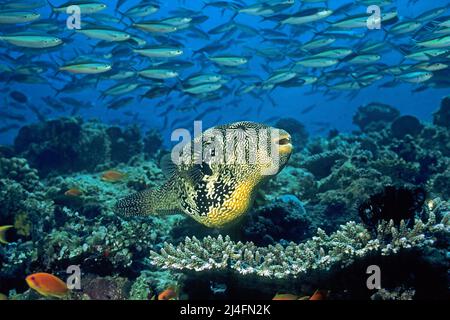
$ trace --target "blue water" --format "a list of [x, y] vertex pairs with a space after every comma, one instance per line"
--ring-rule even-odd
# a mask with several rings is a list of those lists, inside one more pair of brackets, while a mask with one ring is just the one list
[[[162, 125], [165, 120], [169, 125], [164, 130], [165, 140], [168, 140], [173, 129], [170, 124], [177, 119], [184, 124], [192, 120], [203, 120], [205, 128], [213, 125], [241, 120], [249, 120], [263, 122], [274, 117], [294, 117], [301, 121], [312, 134], [324, 134], [330, 127], [346, 132], [356, 129], [352, 122], [352, 117], [357, 107], [374, 101], [389, 104], [399, 109], [402, 113], [414, 115], [425, 121], [429, 121], [433, 111], [437, 109], [443, 96], [449, 93], [448, 89], [430, 89], [417, 93], [411, 93], [417, 85], [400, 83], [391, 88], [377, 88], [387, 80], [386, 78], [360, 90], [354, 99], [347, 98], [347, 92], [342, 93], [337, 97], [330, 99], [309, 85], [293, 88], [278, 87], [270, 93], [264, 93], [259, 101], [248, 95], [239, 98], [236, 107], [228, 104], [236, 98], [232, 94], [222, 93], [221, 101], [205, 102], [191, 98], [191, 104], [198, 106], [196, 111], [183, 112], [171, 111], [166, 119], [155, 117], [171, 104], [184, 108], [183, 95], [175, 90], [161, 104], [161, 98], [137, 100], [121, 110], [108, 110], [105, 105], [109, 98], [102, 100], [98, 99], [99, 93], [114, 84], [114, 81], [101, 80], [96, 87], [68, 96], [83, 101], [92, 102], [93, 108], [80, 110], [79, 115], [86, 119], [97, 119], [103, 122], [137, 123], [122, 114], [127, 111], [138, 113], [138, 123], [143, 129], [154, 128], [163, 130]], [[72, 38], [72, 42], [64, 45], [50, 54], [40, 53], [29, 57], [33, 61], [45, 61], [55, 64], [55, 70], [51, 70], [42, 76], [53, 86], [60, 87], [67, 83], [52, 78], [56, 72], [58, 65], [76, 56], [76, 52], [95, 53], [107, 53], [107, 49], [94, 49], [98, 40], [88, 38], [81, 34], [74, 34], [65, 28], [66, 14], [60, 14], [54, 21], [61, 29], [59, 35]], [[230, 20], [233, 13], [227, 9], [223, 15], [219, 8], [209, 7], [201, 11], [204, 4], [200, 1], [160, 1], [160, 11], [143, 20], [158, 20], [172, 16], [169, 12], [177, 8], [189, 8], [207, 16], [208, 20], [198, 26], [205, 32]], [[195, 63], [195, 67], [185, 70], [179, 75], [182, 80], [195, 72], [221, 72], [213, 63], [207, 61], [205, 67], [200, 66], [206, 58], [200, 54], [192, 58], [192, 51], [218, 40], [223, 35], [212, 35], [209, 41], [188, 37], [184, 31], [177, 33], [177, 39], [183, 43], [185, 53], [179, 58]], [[8, 110], [5, 88], [26, 93], [30, 102], [42, 110], [48, 109], [40, 97], [49, 96], [54, 98], [55, 92], [47, 85], [33, 85], [1, 82], [1, 100], [7, 105], [2, 105], [2, 110]], [[408, 0], [400, 0], [385, 9], [397, 8], [401, 19], [413, 18], [427, 10], [449, 4], [447, 0], [419, 1], [411, 5]], [[259, 76], [263, 80], [269, 76], [261, 67], [267, 60], [255, 55], [244, 48], [241, 43], [229, 48], [226, 53], [236, 55], [246, 54], [253, 56], [247, 66], [246, 74]], [[240, 14], [236, 17], [236, 22], [245, 24], [259, 30], [263, 28], [273, 29], [277, 26], [271, 21], [262, 22], [260, 17]], [[382, 62], [392, 66], [398, 65], [401, 60], [401, 53], [392, 49], [383, 55]], [[263, 44], [260, 37], [245, 38], [245, 47], [259, 48], [278, 45], [267, 42]], [[316, 22], [296, 40], [306, 42], [313, 37], [314, 28], [322, 29], [326, 26], [321, 22]], [[1, 42], [0, 52], [19, 57], [21, 53], [20, 48], [12, 48]], [[11, 143], [16, 133], [16, 129], [0, 134], [0, 144]], [[363, 41], [369, 38], [382, 40], [385, 30], [368, 31]], [[119, 16], [115, 10], [115, 1], [108, 1], [108, 9], [101, 13]], [[195, 116], [206, 109], [220, 105], [220, 110], [216, 110], [199, 119]], [[133, 33], [151, 42], [153, 35], [139, 30], [132, 30]], [[66, 112], [51, 111], [46, 117], [53, 118], [70, 114], [70, 109]], [[353, 48], [355, 42], [339, 40], [333, 45]], [[345, 0], [330, 1], [329, 7], [333, 9], [349, 2]], [[50, 6], [36, 10], [45, 18], [50, 16]], [[238, 76], [234, 76], [225, 86], [232, 88], [239, 84]], [[33, 113], [23, 110], [29, 123], [38, 121]], [[119, 10], [123, 11], [140, 1], [127, 1]], [[292, 37], [291, 27], [277, 29], [288, 37]], [[318, 106], [306, 114], [300, 114], [301, 110], [313, 104]], [[295, 5], [282, 13], [297, 12], [299, 7], [298, 0]], [[352, 14], [365, 13], [365, 7], [361, 6], [353, 9]], [[274, 70], [289, 63], [287, 60], [272, 65]], [[128, 26], [111, 26], [123, 30], [131, 30]], [[330, 124], [323, 128], [315, 122], [325, 122]], [[323, 4], [306, 4], [305, 7], [323, 6]], [[138, 90], [131, 94], [136, 96], [146, 91]], [[64, 2], [54, 0], [52, 5], [60, 5]], [[269, 94], [276, 105], [272, 104], [265, 94]], [[7, 125], [10, 121], [3, 119], [1, 125]], [[246, 0], [241, 3], [252, 4], [256, 2]], [[149, 82], [142, 78], [134, 81]], [[331, 67], [324, 70], [324, 73], [335, 68]], [[4, 31], [4, 25], [0, 25], [0, 31]], [[244, 111], [249, 110], [248, 114], [243, 115]], [[334, 20], [332, 16], [326, 20]]]

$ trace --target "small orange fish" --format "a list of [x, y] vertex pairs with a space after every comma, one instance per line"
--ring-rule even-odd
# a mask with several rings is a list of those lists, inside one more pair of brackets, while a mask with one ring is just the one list
[[113, 170], [109, 170], [105, 172], [104, 172], [101, 177], [101, 180], [107, 182], [117, 182], [123, 180], [126, 176], [125, 174], [118, 171]]
[[55, 276], [51, 274], [45, 273], [36, 273], [29, 276], [25, 279], [30, 288], [34, 289], [39, 293], [44, 296], [48, 296], [60, 298], [64, 297], [68, 292], [69, 290], [66, 284], [62, 280]]
[[272, 300], [281, 300], [279, 301], [288, 300], [298, 300], [299, 297], [297, 295], [289, 294], [276, 294], [273, 298]]
[[169, 287], [169, 288], [165, 290], [161, 293], [158, 296], [158, 300], [177, 300], [178, 298], [178, 290], [174, 287]]
[[311, 300], [326, 300], [326, 299], [328, 295], [328, 291], [324, 290], [316, 290], [313, 295], [308, 299]]
[[0, 243], [4, 244], [8, 244], [8, 241], [6, 239], [6, 231], [14, 227], [11, 225], [7, 225], [5, 226], [0, 226]]
[[76, 188], [72, 188], [68, 190], [64, 193], [64, 195], [69, 196], [76, 197], [81, 196], [83, 192], [80, 190]]

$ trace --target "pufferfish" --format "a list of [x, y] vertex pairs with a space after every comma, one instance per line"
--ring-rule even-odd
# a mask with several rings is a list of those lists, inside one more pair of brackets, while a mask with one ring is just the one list
[[293, 149], [291, 142], [291, 137], [286, 131], [254, 122], [238, 122], [230, 124], [212, 127], [179, 148], [180, 157], [175, 162], [173, 153], [162, 158], [161, 166], [168, 180], [156, 190], [147, 190], [130, 195], [118, 201], [115, 208], [115, 212], [124, 216], [140, 216], [184, 213], [207, 227], [216, 228], [224, 227], [240, 220], [250, 209], [258, 189], [263, 183], [280, 172], [288, 161]]

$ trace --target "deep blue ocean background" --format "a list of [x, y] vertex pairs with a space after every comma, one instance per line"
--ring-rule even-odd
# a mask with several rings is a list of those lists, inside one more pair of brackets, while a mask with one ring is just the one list
[[[401, 113], [414, 115], [425, 121], [430, 121], [432, 113], [437, 109], [443, 96], [449, 93], [448, 89], [430, 89], [417, 93], [411, 93], [416, 85], [400, 83], [392, 88], [378, 88], [382, 80], [369, 87], [361, 89], [355, 99], [348, 99], [345, 92], [336, 98], [324, 97], [322, 93], [311, 92], [311, 86], [288, 88], [277, 87], [270, 95], [276, 103], [275, 107], [265, 96], [261, 102], [248, 95], [243, 96], [236, 107], [227, 104], [234, 98], [224, 94], [218, 110], [212, 112], [201, 119], [197, 119], [196, 115], [209, 108], [217, 106], [218, 102], [204, 103], [195, 111], [185, 112], [173, 111], [169, 113], [168, 124], [176, 120], [185, 123], [191, 120], [203, 120], [205, 128], [221, 123], [226, 123], [241, 120], [249, 120], [261, 122], [276, 117], [294, 117], [303, 123], [312, 134], [326, 134], [328, 129], [335, 128], [343, 132], [348, 132], [356, 128], [352, 123], [352, 117], [357, 107], [374, 101], [389, 104], [399, 109]], [[145, 99], [140, 102], [136, 100], [131, 105], [119, 110], [108, 110], [102, 100], [98, 99], [100, 92], [115, 82], [101, 80], [96, 88], [68, 95], [81, 101], [92, 102], [94, 107], [87, 109], [81, 109], [79, 115], [86, 119], [97, 119], [102, 122], [128, 124], [136, 121], [123, 116], [124, 111], [137, 112], [139, 125], [144, 129], [154, 128], [162, 129], [162, 119], [155, 116], [173, 103], [177, 107], [183, 107], [183, 100], [179, 94], [171, 94], [167, 102], [157, 107], [161, 99]], [[448, 0], [418, 1], [410, 6], [408, 0], [399, 0], [394, 2], [401, 18], [412, 18], [427, 10], [448, 4]], [[27, 94], [30, 102], [42, 109], [46, 107], [40, 98], [46, 96], [54, 96], [55, 92], [47, 85], [5, 84], [1, 85]], [[192, 58], [192, 51], [204, 46], [207, 41], [184, 37], [185, 52], [181, 59], [196, 62], [196, 67], [182, 73], [180, 78], [184, 78], [196, 71], [208, 72], [198, 63], [205, 57], [198, 55]], [[204, 4], [200, 1], [163, 1], [159, 12], [154, 14], [149, 18], [156, 20], [170, 16], [169, 12], [180, 7], [201, 11]], [[89, 52], [89, 45], [95, 44], [97, 40], [88, 39], [82, 34], [72, 36], [73, 42], [65, 45], [53, 55], [73, 58], [75, 49]], [[206, 31], [230, 20], [232, 12], [227, 10], [223, 16], [220, 9], [209, 7], [201, 12], [210, 18], [199, 26]], [[275, 27], [273, 22], [261, 22], [260, 17], [240, 14], [235, 20], [257, 29]], [[248, 64], [248, 74], [256, 75], [264, 79], [268, 76], [260, 66], [265, 60], [255, 55]], [[401, 59], [401, 55], [395, 49], [383, 56], [383, 62], [395, 66]], [[5, 144], [12, 143], [16, 130], [0, 134], [0, 143]], [[259, 48], [268, 45], [261, 43], [260, 39], [254, 38], [246, 41], [245, 46]], [[374, 30], [367, 33], [367, 37], [381, 40], [384, 36], [384, 30]], [[244, 52], [240, 44], [229, 49], [228, 53], [238, 55]], [[115, 1], [108, 1], [109, 7], [101, 13], [115, 14]], [[350, 1], [344, 0], [329, 1], [329, 8], [335, 8]], [[308, 32], [296, 39], [303, 42], [312, 38], [313, 34]], [[313, 104], [317, 105], [312, 111], [304, 115], [300, 114], [301, 110]], [[139, 1], [125, 1], [122, 11], [139, 3]], [[170, 134], [173, 129], [169, 125], [164, 132], [165, 141], [170, 140]], [[57, 21], [61, 28], [65, 28], [65, 15], [61, 14]], [[351, 42], [338, 40], [334, 45], [353, 47]], [[50, 15], [50, 7], [39, 10], [44, 18]], [[60, 87], [64, 84], [50, 78], [49, 82], [56, 87]], [[26, 119], [31, 123], [38, 120], [29, 112]], [[48, 54], [39, 55], [39, 60], [50, 60]], [[49, 118], [54, 118], [64, 115], [54, 111]], [[60, 5], [64, 2], [52, 0], [53, 5]], [[211, 43], [221, 36], [211, 36]], [[360, 7], [353, 13], [365, 13], [359, 11], [365, 7]], [[281, 31], [289, 33], [289, 28], [285, 28]], [[6, 103], [6, 99], [0, 99], [1, 103]], [[3, 87], [1, 96], [6, 95]], [[151, 35], [147, 33], [147, 39], [151, 39]], [[249, 114], [241, 115], [247, 110]]]

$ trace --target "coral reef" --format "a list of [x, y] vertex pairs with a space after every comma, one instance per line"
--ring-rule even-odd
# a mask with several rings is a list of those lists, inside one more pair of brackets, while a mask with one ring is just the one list
[[13, 180], [21, 184], [21, 185], [26, 191], [31, 191], [37, 187], [40, 183], [37, 170], [30, 167], [26, 159], [13, 157], [11, 158], [0, 158], [0, 176], [3, 179]]
[[16, 234], [12, 236], [12, 243], [7, 246], [0, 246], [0, 261], [2, 278], [6, 281], [9, 278], [13, 278], [18, 274], [23, 274], [29, 265], [35, 261], [37, 257], [37, 252], [36, 248], [33, 244], [32, 239], [39, 239], [42, 235], [42, 230], [48, 230], [53, 218], [54, 209], [53, 202], [45, 198], [45, 188], [39, 179], [35, 169], [31, 169], [28, 163], [24, 158], [12, 158], [0, 158], [0, 165], [1, 177], [0, 182], [0, 221], [2, 225], [13, 225], [16, 229]]
[[[101, 172], [88, 174], [49, 178], [43, 184], [39, 179], [34, 169], [30, 169], [27, 160], [19, 158], [2, 158], [0, 162], [2, 173], [0, 196], [0, 215], [2, 224], [10, 224], [15, 226], [15, 234], [11, 244], [0, 246], [0, 272], [2, 276], [0, 291], [16, 288], [24, 290], [23, 276], [32, 272], [50, 270], [65, 270], [67, 266], [75, 264], [82, 265], [83, 271], [102, 276], [122, 275], [128, 277], [138, 276], [142, 267], [142, 261], [148, 254], [149, 250], [168, 238], [173, 226], [182, 218], [178, 216], [171, 217], [123, 220], [112, 212], [112, 208], [117, 199], [128, 193], [130, 189], [152, 188], [156, 186], [162, 175], [161, 171], [151, 159], [137, 167], [126, 169], [127, 177], [124, 181], [114, 184], [101, 180]], [[70, 188], [82, 191], [73, 195], [65, 195]]]
[[92, 170], [98, 165], [107, 161], [110, 148], [106, 135], [96, 128], [96, 125], [83, 127], [83, 120], [74, 118], [62, 118], [22, 127], [19, 132], [15, 140], [15, 148], [18, 153], [29, 161], [32, 166], [38, 169], [41, 175], [46, 175], [52, 171], [64, 172], [79, 171], [83, 169]]
[[400, 114], [398, 110], [388, 105], [380, 103], [371, 103], [364, 106], [359, 107], [353, 118], [353, 122], [360, 127], [361, 130], [365, 132], [382, 130], [386, 125], [391, 123]]
[[430, 189], [432, 193], [441, 195], [444, 198], [450, 198], [450, 168], [445, 171], [445, 172], [437, 174], [429, 181], [429, 189]]
[[[300, 123], [286, 118], [278, 124], [289, 131], [298, 145], [287, 166], [275, 179], [270, 180], [256, 197], [254, 206], [243, 220], [228, 229], [218, 230], [207, 228], [182, 215], [123, 219], [112, 212], [117, 200], [134, 191], [156, 188], [164, 179], [158, 160], [164, 152], [160, 134], [153, 129], [144, 134], [135, 126], [125, 128], [71, 118], [61, 118], [23, 127], [16, 139], [14, 149], [0, 146], [0, 225], [14, 225], [8, 233], [8, 244], [0, 245], [0, 291], [13, 299], [46, 299], [28, 288], [24, 276], [36, 272], [47, 272], [62, 276], [69, 265], [81, 265], [84, 289], [71, 292], [70, 299], [131, 299], [148, 300], [172, 286], [180, 289], [184, 296], [192, 299], [257, 298], [272, 298], [276, 292], [310, 293], [319, 288], [331, 289], [331, 298], [416, 299], [443, 298], [448, 296], [448, 242], [450, 202], [439, 200], [450, 198], [450, 131], [448, 125], [448, 96], [434, 116], [434, 125], [401, 115], [392, 107], [376, 103], [361, 107], [354, 118], [362, 131], [348, 134], [334, 132], [324, 137], [308, 138]], [[370, 264], [383, 265], [383, 289], [375, 293], [367, 290], [360, 276]], [[113, 183], [102, 178], [104, 171], [119, 171], [121, 178]]]
[[423, 126], [417, 118], [413, 116], [407, 115], [399, 117], [392, 122], [390, 129], [393, 136], [397, 138], [404, 138], [406, 135], [415, 136], [419, 135], [423, 128]]
[[382, 289], [381, 289], [371, 296], [372, 301], [373, 300], [413, 300], [415, 294], [415, 290], [410, 288], [411, 289], [405, 289], [401, 287], [399, 287], [392, 290]]
[[[125, 129], [114, 126], [109, 127], [94, 121], [85, 122], [80, 118], [61, 118], [22, 127], [19, 131], [14, 143], [16, 152], [29, 161], [33, 168], [38, 169], [40, 176], [46, 176], [50, 173], [56, 174], [76, 172], [84, 170], [91, 171], [98, 170], [102, 167], [111, 167], [120, 163], [127, 163], [134, 157], [140, 155], [144, 148], [144, 143], [139, 128], [134, 125]], [[154, 142], [158, 140], [158, 134], [154, 132], [146, 138]]]
[[302, 202], [296, 197], [292, 195], [286, 195], [274, 199], [267, 205], [253, 210], [249, 215], [243, 226], [243, 238], [254, 243], [259, 246], [265, 246], [271, 244], [276, 244], [282, 240], [287, 241], [299, 242], [311, 236], [314, 230], [312, 218], [306, 211]]
[[373, 195], [365, 202], [360, 205], [358, 210], [362, 221], [369, 227], [375, 227], [382, 220], [388, 221], [392, 220], [398, 226], [402, 220], [408, 223], [413, 223], [416, 214], [418, 214], [422, 209], [426, 196], [425, 191], [421, 188], [410, 189], [404, 188], [397, 188], [392, 186], [388, 186], [380, 193]]
[[440, 221], [436, 221], [436, 213], [433, 209], [429, 214], [428, 221], [416, 220], [412, 228], [408, 228], [404, 221], [396, 228], [393, 221], [383, 221], [377, 227], [377, 234], [375, 238], [361, 223], [349, 222], [330, 235], [319, 229], [316, 236], [306, 242], [298, 244], [292, 243], [286, 246], [279, 245], [264, 247], [259, 247], [250, 242], [245, 243], [232, 241], [229, 236], [213, 238], [208, 236], [201, 241], [194, 237], [186, 238], [185, 242], [176, 246], [166, 243], [159, 253], [152, 251], [150, 258], [152, 264], [166, 269], [203, 271], [210, 270], [233, 270], [242, 275], [254, 274], [262, 277], [277, 278], [298, 277], [314, 270], [328, 270], [337, 265], [341, 267], [349, 266], [357, 259], [377, 253], [384, 255], [398, 254], [402, 249], [418, 248], [431, 246], [436, 240], [433, 238], [450, 232], [450, 212], [444, 212]]
[[448, 96], [443, 99], [440, 109], [436, 111], [433, 115], [433, 123], [438, 126], [447, 127], [445, 128], [450, 128], [450, 96]]
[[133, 282], [130, 293], [130, 300], [148, 300], [155, 296], [157, 293], [162, 292], [166, 289], [172, 286], [175, 286], [179, 283], [183, 282], [185, 277], [182, 273], [176, 273], [174, 274], [168, 271], [157, 271], [143, 270], [138, 278]]
[[157, 154], [162, 149], [163, 141], [161, 136], [158, 130], [152, 129], [147, 132], [144, 138], [144, 150], [143, 148], [144, 153], [150, 156], [153, 156]]
[[113, 163], [125, 163], [129, 161], [131, 157], [138, 155], [141, 151], [143, 147], [140, 130], [137, 126], [132, 126], [127, 128], [123, 130], [119, 127], [113, 127], [106, 128], [106, 132], [109, 138], [110, 144], [110, 158]]
[[99, 300], [123, 300], [128, 299], [131, 286], [131, 282], [127, 278], [115, 277], [106, 277], [86, 276], [82, 278], [82, 282], [81, 286], [83, 289], [83, 294], [88, 297], [84, 299]]
[[[445, 128], [423, 123], [416, 124], [420, 130], [394, 135], [389, 124], [402, 117], [392, 107], [372, 104], [360, 108], [355, 117], [363, 123], [364, 132], [317, 138], [310, 140], [304, 149], [294, 153], [287, 168], [265, 188], [265, 192], [273, 197], [289, 194], [293, 194], [303, 201], [308, 213], [323, 222], [318, 226], [329, 232], [335, 230], [336, 226], [358, 218], [358, 206], [368, 200], [369, 196], [383, 191], [384, 187], [390, 185], [410, 187], [427, 185], [433, 197], [448, 198], [448, 182], [444, 179], [450, 166], [450, 132]], [[362, 121], [365, 110], [377, 110], [381, 112], [380, 108], [388, 115], [385, 117], [372, 118], [370, 111], [366, 120]], [[384, 119], [378, 130], [367, 129], [370, 119]]]

